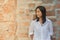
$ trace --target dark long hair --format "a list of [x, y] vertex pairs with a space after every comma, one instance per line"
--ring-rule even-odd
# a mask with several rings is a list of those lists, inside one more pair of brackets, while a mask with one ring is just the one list
[[[35, 12], [35, 14], [38, 8], [40, 10], [42, 14], [42, 18], [43, 22], [42, 23], [44, 24], [46, 20], [46, 8], [42, 6], [38, 6], [37, 8], [36, 6]], [[39, 19], [36, 14], [36, 18], [38, 22], [39, 20]]]

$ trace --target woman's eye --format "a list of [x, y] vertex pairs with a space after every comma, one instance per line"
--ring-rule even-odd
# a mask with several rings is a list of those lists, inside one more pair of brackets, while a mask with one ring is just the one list
[[38, 10], [37, 12], [39, 12]]

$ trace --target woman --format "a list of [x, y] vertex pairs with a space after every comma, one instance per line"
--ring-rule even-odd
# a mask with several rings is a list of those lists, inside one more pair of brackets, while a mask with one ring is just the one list
[[38, 6], [35, 10], [36, 15], [36, 19], [31, 22], [29, 29], [29, 35], [31, 38], [31, 40], [51, 40], [51, 38], [53, 35], [53, 28], [51, 20], [50, 21], [47, 17], [46, 19], [46, 11], [45, 7], [41, 6]]

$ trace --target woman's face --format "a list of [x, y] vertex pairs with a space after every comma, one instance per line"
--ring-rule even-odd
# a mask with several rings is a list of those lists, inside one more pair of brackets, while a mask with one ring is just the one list
[[42, 17], [42, 14], [40, 10], [39, 11], [39, 7], [36, 11], [36, 14], [38, 18]]

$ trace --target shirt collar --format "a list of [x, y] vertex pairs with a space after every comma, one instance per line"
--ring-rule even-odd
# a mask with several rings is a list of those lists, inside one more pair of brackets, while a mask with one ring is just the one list
[[43, 24], [41, 24], [38, 20], [38, 23], [42, 26], [47, 24], [49, 20], [50, 19], [46, 18], [46, 22]]

